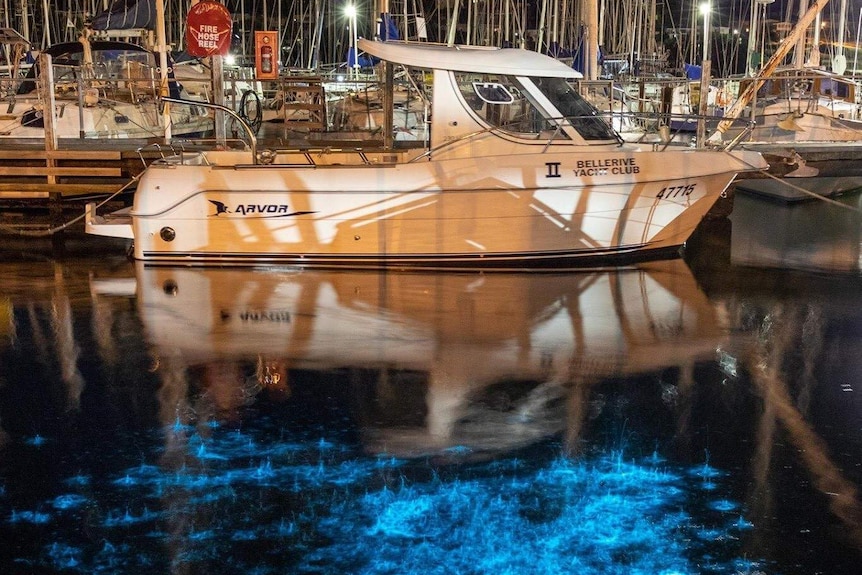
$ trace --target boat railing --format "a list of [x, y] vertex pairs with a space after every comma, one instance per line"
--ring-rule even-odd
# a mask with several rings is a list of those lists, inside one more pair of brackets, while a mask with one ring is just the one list
[[[335, 148], [327, 146], [316, 148], [288, 149], [262, 149], [258, 155], [258, 161], [255, 165], [271, 165], [275, 164], [279, 167], [302, 168], [313, 168], [322, 165], [381, 165], [377, 162], [373, 162], [364, 149], [359, 147], [351, 148]], [[332, 164], [321, 163], [315, 160], [315, 156], [327, 156], [336, 154], [346, 157], [354, 156], [359, 159], [358, 164], [349, 162]], [[300, 157], [302, 161], [277, 161], [279, 155], [288, 158]]]
[[[733, 119], [732, 139], [717, 146], [708, 142], [708, 136], [715, 131], [719, 123], [723, 121], [722, 116], [675, 113], [613, 111], [600, 114], [627, 143], [648, 143], [655, 144], [661, 149], [670, 145], [687, 145], [691, 147], [705, 146], [718, 147], [727, 150], [731, 150], [748, 137], [756, 126], [754, 121], [742, 118]], [[704, 126], [704, 132], [707, 137], [705, 142], [698, 142], [696, 137], [697, 127], [701, 122]]]
[[[188, 140], [176, 139], [166, 143], [152, 142], [139, 147], [135, 150], [145, 169], [152, 161], [163, 164], [186, 165], [211, 165], [203, 151], [210, 148], [209, 144], [215, 144], [216, 140]], [[228, 145], [236, 143], [246, 150], [250, 149], [244, 140], [230, 139], [219, 143]], [[151, 153], [155, 153], [157, 157], [153, 158]]]
[[213, 103], [193, 100], [187, 100], [162, 96], [161, 102], [191, 106], [198, 106], [224, 113], [232, 117], [243, 129], [248, 139], [247, 143], [252, 155], [252, 162], [257, 165], [260, 161], [257, 150], [257, 138], [254, 130], [238, 112], [228, 107]]
[[[549, 119], [557, 125], [550, 135], [537, 134], [537, 139], [544, 139], [544, 144], [541, 153], [546, 153], [554, 143], [563, 141], [562, 130], [564, 126], [572, 125], [580, 121], [593, 121], [599, 119], [610, 124], [619, 144], [630, 143], [652, 143], [657, 151], [661, 151], [672, 145], [684, 144], [693, 147], [698, 145], [693, 135], [686, 140], [679, 136], [689, 133], [683, 128], [670, 129], [670, 119], [681, 121], [694, 128], [700, 120], [706, 123], [708, 135], [722, 118], [711, 116], [627, 112], [623, 113], [617, 112], [613, 113], [607, 112], [594, 115], [569, 116]], [[642, 133], [635, 139], [628, 139], [616, 129], [614, 124], [621, 116], [637, 119], [642, 122], [649, 121], [661, 127], [652, 134], [656, 137], [656, 141], [648, 141], [646, 132]], [[426, 150], [421, 154], [411, 159], [410, 162], [416, 162], [428, 158], [448, 148], [489, 133], [507, 133], [504, 127], [490, 126], [485, 128], [466, 133], [452, 140], [448, 140]], [[701, 147], [709, 145], [729, 152], [747, 138], [756, 125], [753, 121], [738, 119], [733, 124], [741, 126], [729, 142], [717, 146], [706, 141], [701, 143]]]
[[[147, 158], [147, 152], [154, 150], [159, 157], [155, 161], [170, 164], [182, 164], [199, 163], [202, 165], [208, 165], [209, 163], [204, 154], [199, 151], [192, 151], [186, 150], [182, 143], [172, 142], [170, 144], [152, 143], [137, 148], [136, 151], [145, 169], [148, 165]], [[170, 153], [165, 153], [167, 149]]]
[[[343, 147], [321, 146], [322, 147], [261, 149], [256, 154], [256, 162], [249, 164], [236, 164], [233, 168], [247, 168], [274, 165], [283, 168], [313, 168], [323, 165], [377, 165], [394, 164], [398, 150], [368, 150], [361, 147]], [[160, 143], [150, 143], [136, 150], [145, 168], [149, 160], [162, 165], [213, 165], [205, 151], [212, 149], [205, 144], [215, 140], [175, 140], [168, 144]], [[338, 156], [338, 162], [322, 162], [318, 159], [328, 156]], [[245, 149], [250, 150], [243, 140], [231, 140], [244, 145]], [[358, 161], [349, 161], [350, 156], [355, 157]], [[152, 159], [153, 151], [159, 157]], [[224, 149], [223, 145], [217, 149]]]

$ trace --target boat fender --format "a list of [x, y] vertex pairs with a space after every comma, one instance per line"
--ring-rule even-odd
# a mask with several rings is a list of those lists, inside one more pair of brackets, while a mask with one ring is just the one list
[[35, 108], [31, 108], [24, 112], [21, 118], [21, 124], [22, 126], [38, 128], [44, 128], [43, 111]]

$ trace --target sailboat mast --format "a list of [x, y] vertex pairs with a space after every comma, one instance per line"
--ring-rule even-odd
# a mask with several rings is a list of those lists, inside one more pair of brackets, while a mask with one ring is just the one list
[[586, 3], [585, 10], [586, 32], [584, 40], [584, 46], [585, 50], [584, 59], [584, 75], [587, 80], [593, 81], [598, 79], [598, 39], [599, 35], [598, 18], [598, 0], [590, 0]]
[[449, 24], [449, 28], [447, 36], [447, 46], [454, 46], [455, 42], [455, 37], [457, 28], [457, 24], [459, 16], [460, 6], [460, 0], [455, 0], [452, 14], [450, 15]]
[[852, 73], [854, 76], [857, 72], [858, 56], [860, 40], [862, 40], [862, 8], [860, 8], [859, 17], [857, 23], [857, 28], [856, 43], [855, 41], [856, 48], [854, 51], [854, 63]]
[[807, 66], [818, 67], [820, 64], [820, 53], [819, 49], [820, 41], [821, 16], [819, 13], [815, 20], [813, 31], [813, 36], [811, 46], [806, 63]]
[[552, 46], [557, 46], [559, 41], [558, 33], [559, 23], [559, 1], [555, 0], [553, 3], [551, 17], [550, 44]]
[[48, 47], [52, 45], [51, 34], [51, 29], [50, 22], [48, 5], [47, 0], [42, 0], [43, 16], [43, 35], [42, 46], [43, 50]]
[[598, 45], [601, 46], [604, 44], [604, 22], [605, 18], [606, 4], [607, 0], [597, 0], [601, 2], [601, 8], [599, 11], [598, 34], [597, 39]]
[[832, 72], [839, 74], [843, 74], [846, 70], [846, 58], [844, 54], [845, 33], [846, 29], [847, 4], [847, 0], [841, 0], [839, 19], [839, 26], [837, 44], [837, 53], [832, 62]]
[[504, 43], [504, 46], [511, 46], [510, 26], [511, 28], [510, 20], [511, 0], [504, 0], [504, 20], [503, 29], [504, 35], [503, 39]]
[[[156, 33], [157, 43], [156, 50], [159, 56], [161, 96], [168, 96], [168, 79], [167, 75], [168, 67], [166, 37], [166, 28], [164, 0], [156, 0]], [[170, 104], [166, 102], [162, 102], [162, 116], [164, 124], [164, 138], [166, 143], [170, 143], [171, 137]]]
[[750, 12], [748, 41], [746, 57], [746, 76], [753, 76], [753, 61], [754, 55], [757, 49], [757, 40], [759, 36], [759, 24], [758, 20], [760, 12], [759, 7], [763, 4], [756, 0], [752, 0]]
[[30, 36], [29, 20], [28, 9], [28, 4], [27, 0], [21, 0], [21, 33], [23, 37], [32, 42]]
[[548, 0], [542, 0], [541, 9], [538, 25], [539, 28], [538, 33], [538, 37], [536, 47], [536, 52], [541, 52], [543, 51], [542, 47], [544, 43], [545, 25], [547, 9], [547, 4]]
[[[312, 40], [313, 44], [309, 54], [308, 69], [317, 69], [320, 63], [320, 55], [323, 32], [323, 24], [326, 11], [325, 4], [325, 0], [314, 0], [316, 17], [314, 21], [315, 25]], [[304, 10], [301, 16], [305, 16]]]
[[[804, 67], [806, 41], [807, 34], [803, 32], [797, 39], [794, 51], [794, 67], [800, 69]], [[799, 9], [799, 14], [800, 20], [808, 8], [808, 4], [807, 0], [800, 0]]]

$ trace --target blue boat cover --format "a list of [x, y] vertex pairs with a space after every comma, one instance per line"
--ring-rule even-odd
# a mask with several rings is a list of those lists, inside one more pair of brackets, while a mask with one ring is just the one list
[[114, 0], [109, 9], [98, 14], [93, 19], [90, 27], [94, 30], [121, 30], [137, 28], [154, 29], [156, 18], [155, 0]]
[[702, 68], [701, 66], [685, 63], [684, 68], [686, 76], [689, 80], [697, 80], [701, 79], [702, 75]]

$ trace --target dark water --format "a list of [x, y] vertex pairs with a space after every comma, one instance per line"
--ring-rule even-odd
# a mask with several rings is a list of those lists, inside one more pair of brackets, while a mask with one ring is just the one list
[[461, 274], [145, 269], [123, 260], [121, 248], [96, 256], [99, 240], [74, 243], [64, 258], [5, 243], [0, 271], [0, 573], [385, 573], [856, 574], [862, 559], [862, 278], [859, 274], [860, 217], [803, 208], [824, 222], [795, 237], [787, 223], [801, 216], [772, 205], [738, 197], [732, 221], [710, 221], [683, 260], [572, 274]]

